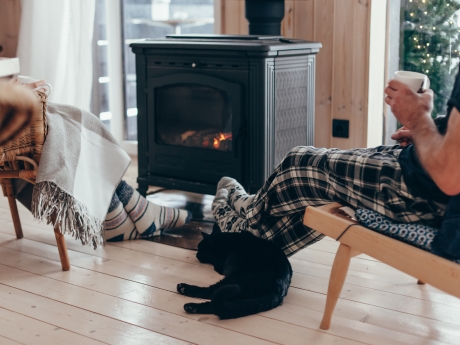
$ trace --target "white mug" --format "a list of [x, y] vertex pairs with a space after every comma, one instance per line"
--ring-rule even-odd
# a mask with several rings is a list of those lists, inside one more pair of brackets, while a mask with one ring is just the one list
[[[33, 78], [28, 76], [18, 76], [17, 79], [21, 84], [28, 84], [36, 82], [40, 80], [40, 79]], [[35, 90], [45, 90], [44, 93], [48, 96], [49, 96], [52, 90], [52, 88], [50, 84], [48, 83], [46, 83], [34, 89]]]
[[428, 77], [424, 74], [415, 72], [405, 71], [396, 71], [395, 74], [395, 79], [407, 85], [412, 90], [415, 92], [420, 93], [430, 88], [430, 81]]

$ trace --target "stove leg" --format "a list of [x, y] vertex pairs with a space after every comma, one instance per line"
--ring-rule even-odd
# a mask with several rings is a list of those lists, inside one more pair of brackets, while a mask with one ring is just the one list
[[146, 197], [147, 191], [149, 187], [149, 185], [145, 183], [138, 183], [138, 187], [137, 190], [142, 196]]

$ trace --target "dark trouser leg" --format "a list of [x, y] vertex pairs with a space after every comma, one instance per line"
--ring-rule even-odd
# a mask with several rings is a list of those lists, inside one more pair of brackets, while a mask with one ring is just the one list
[[32, 210], [32, 199], [33, 189], [34, 185], [30, 183], [23, 180], [17, 179], [13, 179], [13, 183], [15, 192], [15, 196], [18, 201], [22, 204], [30, 211]]
[[394, 147], [380, 147], [372, 149], [338, 150], [317, 149], [312, 147], [297, 147], [291, 151], [267, 180], [248, 208], [246, 218], [234, 220], [231, 208], [225, 202], [225, 192], [216, 197], [213, 212], [220, 225], [222, 218], [228, 227], [222, 231], [233, 231], [250, 230], [257, 231], [261, 237], [279, 242], [286, 254], [290, 255], [305, 246], [317, 241], [322, 235], [303, 226], [302, 219], [305, 207], [325, 204], [335, 201], [356, 208], [366, 208], [379, 212], [394, 220], [402, 222], [428, 222], [443, 213], [444, 207], [418, 197], [411, 194], [404, 181], [398, 160], [399, 150]]
[[447, 206], [442, 225], [432, 243], [432, 251], [436, 254], [451, 260], [460, 260], [460, 194], [451, 198]]

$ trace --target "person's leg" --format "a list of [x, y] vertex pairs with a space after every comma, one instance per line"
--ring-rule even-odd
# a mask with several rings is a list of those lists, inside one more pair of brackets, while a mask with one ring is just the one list
[[[244, 189], [235, 179], [228, 177], [224, 177], [218, 182], [217, 190], [226, 189], [228, 192], [228, 203], [231, 207], [239, 216], [245, 218], [247, 211], [247, 209], [254, 199], [255, 195], [248, 195]], [[381, 146], [373, 148], [367, 148], [348, 150], [355, 155], [368, 155], [372, 153], [392, 153], [397, 150], [401, 150], [401, 146], [397, 145], [391, 146]]]
[[334, 201], [355, 208], [367, 208], [383, 214], [393, 220], [406, 223], [413, 222], [420, 222], [428, 225], [438, 222], [445, 210], [445, 206], [419, 197], [410, 192], [405, 182], [398, 159], [400, 150], [385, 152], [370, 149], [358, 150], [319, 149], [311, 147], [297, 147], [292, 150], [269, 178], [261, 189], [256, 195], [254, 200], [249, 208], [247, 217], [252, 227], [256, 226], [267, 217], [281, 217], [304, 210], [308, 206], [320, 205]]
[[126, 240], [131, 240], [139, 238], [139, 234], [136, 229], [135, 225], [124, 208], [116, 193], [114, 193], [109, 208], [105, 221], [105, 232], [104, 237], [107, 242], [116, 242]]
[[[235, 179], [228, 177], [223, 177], [219, 182], [217, 187], [217, 191], [216, 198], [217, 200], [223, 197], [227, 200], [226, 201], [235, 212], [241, 217], [245, 217], [247, 212], [248, 207], [254, 199], [255, 195], [248, 195], [244, 189]], [[218, 196], [219, 192], [226, 194], [224, 195]], [[222, 192], [226, 190], [226, 193]]]
[[18, 179], [13, 179], [13, 185], [15, 193], [16, 199], [23, 205], [31, 212], [32, 212], [32, 197], [34, 185], [24, 180]]
[[289, 256], [304, 247], [312, 244], [325, 237], [320, 233], [304, 226], [302, 222], [303, 212], [295, 213], [289, 216], [280, 217], [270, 217], [263, 226], [264, 232], [259, 231], [263, 228], [255, 229], [249, 226], [248, 220], [237, 213], [229, 206], [228, 197], [228, 192], [225, 188], [221, 188], [216, 194], [213, 204], [212, 210], [214, 215], [221, 230], [225, 232], [236, 232], [249, 231], [257, 237], [262, 237], [275, 243]]
[[[139, 235], [133, 222], [129, 217], [118, 197], [114, 192], [104, 224], [105, 228], [104, 239], [108, 242], [114, 242], [139, 238]], [[13, 181], [17, 200], [23, 204], [29, 211], [32, 211], [32, 197], [34, 184], [18, 179], [14, 179]]]
[[368, 152], [370, 153], [371, 152], [390, 153], [394, 153], [394, 151], [397, 151], [402, 149], [403, 147], [398, 144], [396, 145], [385, 145], [379, 146], [372, 148], [359, 149], [359, 150], [363, 150]]
[[128, 213], [130, 218], [134, 221], [136, 227], [141, 237], [148, 237], [161, 234], [161, 230], [167, 228], [171, 228], [183, 226], [186, 223], [193, 217], [190, 211], [160, 206], [148, 201], [124, 181], [121, 181], [116, 190], [116, 192], [124, 208]]
[[[242, 221], [235, 221], [231, 212], [225, 215], [227, 223], [237, 224], [238, 229], [250, 228], [258, 231], [261, 237], [280, 242], [281, 246], [287, 254], [291, 254], [308, 244], [317, 241], [322, 235], [303, 226], [301, 220], [305, 207], [329, 203], [334, 201], [357, 208], [362, 207], [374, 210], [400, 222], [415, 222], [430, 223], [439, 219], [444, 210], [444, 205], [439, 205], [412, 195], [405, 185], [398, 160], [399, 150], [360, 149], [356, 150], [318, 149], [311, 147], [299, 147], [292, 150], [269, 178], [247, 207], [246, 214]], [[215, 199], [213, 211], [218, 223], [221, 217], [216, 211], [224, 209], [226, 203], [232, 209], [231, 200]], [[234, 186], [227, 184], [224, 189], [231, 190]], [[244, 192], [237, 189], [240, 194]]]
[[227, 232], [239, 232], [249, 230], [255, 235], [259, 237], [261, 235], [256, 231], [251, 231], [252, 229], [248, 227], [248, 223], [245, 217], [243, 217], [233, 209], [230, 205], [228, 196], [229, 194], [225, 188], [220, 188], [217, 192], [212, 205], [212, 211], [221, 230]]

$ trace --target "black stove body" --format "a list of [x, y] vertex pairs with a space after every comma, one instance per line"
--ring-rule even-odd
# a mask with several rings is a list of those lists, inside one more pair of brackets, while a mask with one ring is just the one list
[[222, 176], [231, 176], [241, 182], [248, 192], [255, 192], [292, 147], [304, 145], [313, 145], [314, 127], [315, 74], [315, 59], [321, 43], [286, 39], [279, 36], [240, 36], [218, 35], [202, 36], [172, 35], [162, 39], [148, 39], [131, 44], [136, 60], [138, 119], [138, 131], [139, 191], [145, 195], [149, 185], [214, 195], [217, 183]]

